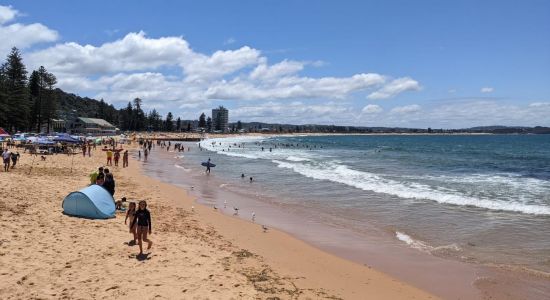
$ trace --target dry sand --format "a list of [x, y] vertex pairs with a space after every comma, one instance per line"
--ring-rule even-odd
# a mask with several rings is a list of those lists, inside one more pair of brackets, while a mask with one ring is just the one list
[[239, 219], [223, 215], [213, 209], [195, 204], [186, 191], [142, 175], [138, 162], [130, 159], [130, 168], [110, 167], [116, 178], [116, 198], [127, 197], [130, 201], [147, 200], [153, 218], [153, 247], [144, 259], [137, 259], [138, 247], [127, 244], [132, 239], [124, 222], [124, 213], [117, 213], [116, 218], [107, 220], [91, 220], [72, 217], [62, 214], [61, 202], [68, 193], [86, 186], [89, 182], [88, 174], [104, 163], [104, 153], [99, 150], [92, 152], [92, 157], [58, 155], [48, 156], [46, 162], [24, 153], [17, 167], [8, 173], [0, 172], [1, 191], [0, 206], [0, 299], [60, 298], [75, 299], [117, 298], [124, 299], [365, 299], [428, 299], [434, 296], [368, 267], [347, 261], [314, 248], [282, 232], [270, 230], [265, 234], [259, 226]]

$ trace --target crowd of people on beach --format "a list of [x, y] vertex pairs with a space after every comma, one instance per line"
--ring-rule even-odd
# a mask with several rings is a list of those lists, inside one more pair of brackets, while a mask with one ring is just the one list
[[128, 150], [123, 150], [122, 148], [116, 149], [107, 148], [105, 145], [103, 151], [107, 152], [106, 153], [106, 165], [109, 166], [113, 166], [113, 159], [114, 161], [114, 166], [117, 167], [119, 166], [119, 162], [121, 157], [120, 152], [123, 152], [122, 157], [122, 167], [124, 168], [128, 167], [129, 163], [128, 165], [129, 155]]

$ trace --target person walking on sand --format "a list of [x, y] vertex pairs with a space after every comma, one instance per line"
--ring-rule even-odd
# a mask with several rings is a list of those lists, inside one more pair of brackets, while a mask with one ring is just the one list
[[143, 255], [142, 241], [148, 242], [147, 250], [149, 250], [153, 244], [151, 240], [148, 239], [148, 234], [151, 235], [152, 233], [152, 229], [151, 218], [149, 210], [147, 210], [147, 204], [145, 200], [141, 200], [138, 206], [138, 210], [136, 211], [134, 219], [131, 226], [137, 225], [137, 235], [138, 243], [140, 251], [139, 255]]
[[84, 158], [86, 156], [86, 152], [87, 148], [85, 142], [82, 146], [82, 150], [83, 156]]
[[114, 160], [115, 166], [118, 166], [118, 163], [120, 159], [120, 153], [119, 151], [115, 151], [114, 156]]
[[107, 152], [107, 161], [106, 165], [111, 165], [112, 167], [112, 161], [113, 153], [111, 149], [108, 149]]
[[18, 152], [14, 153], [12, 152], [11, 156], [12, 164], [11, 169], [15, 168], [16, 165], [20, 156], [20, 154]]
[[11, 152], [10, 152], [7, 147], [2, 154], [3, 161], [4, 165], [4, 171], [7, 172], [9, 171], [11, 155]]
[[[132, 225], [134, 222], [136, 210], [136, 206], [135, 202], [130, 202], [124, 223], [125, 225], [129, 225], [129, 232], [133, 234], [133, 240], [132, 242], [134, 246], [137, 242], [137, 229], [135, 225], [133, 227]], [[129, 219], [129, 223], [127, 223], [128, 218]]]
[[141, 160], [141, 150], [138, 150], [138, 160]]
[[144, 148], [144, 161], [147, 161], [148, 153], [147, 147], [145, 150]]
[[123, 168], [128, 167], [128, 150], [125, 150], [123, 154]]
[[112, 195], [110, 196], [114, 196], [115, 190], [115, 181], [113, 176], [112, 173], [106, 173], [105, 176], [105, 180], [102, 186]]

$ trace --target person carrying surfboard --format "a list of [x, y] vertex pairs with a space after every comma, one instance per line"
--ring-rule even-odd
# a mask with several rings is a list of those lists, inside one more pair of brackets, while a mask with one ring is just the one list
[[209, 157], [208, 159], [206, 168], [206, 172], [209, 173], [210, 173], [211, 169], [210, 168], [211, 162], [210, 164], [211, 159]]

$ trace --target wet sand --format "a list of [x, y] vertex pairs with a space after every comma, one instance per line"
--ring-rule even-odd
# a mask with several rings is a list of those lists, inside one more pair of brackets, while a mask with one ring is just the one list
[[369, 267], [326, 253], [283, 232], [270, 229], [265, 233], [258, 225], [223, 214], [209, 207], [195, 204], [193, 197], [184, 189], [144, 176], [139, 163], [131, 158], [129, 168], [111, 167], [117, 183], [115, 198], [127, 197], [130, 201], [147, 200], [153, 217], [153, 248], [143, 257], [137, 257], [137, 246], [129, 246], [131, 237], [124, 222], [124, 213], [117, 213], [116, 218], [107, 220], [91, 220], [62, 215], [61, 203], [65, 195], [88, 185], [88, 174], [104, 163], [104, 153], [98, 150], [93, 152], [92, 157], [58, 155], [48, 156], [44, 163], [39, 157], [22, 154], [21, 161], [11, 173], [0, 173], [3, 194], [0, 200], [0, 225], [3, 229], [0, 239], [0, 296], [4, 299], [55, 298], [74, 299], [120, 298], [125, 299], [135, 298], [258, 299], [277, 298], [284, 299], [429, 299], [435, 296]]
[[[238, 193], [228, 187], [215, 171], [209, 176], [185, 166], [185, 159], [181, 160], [174, 159], [174, 152], [160, 151], [151, 163], [144, 166], [149, 175], [160, 179], [165, 182], [176, 183], [191, 191], [198, 201], [213, 210], [213, 205], [217, 207], [216, 212], [235, 218], [232, 207], [237, 205], [240, 209], [238, 217], [253, 225], [266, 224], [289, 233], [293, 236], [310, 244], [319, 249], [362, 265], [380, 270], [398, 279], [430, 292], [439, 297], [450, 299], [546, 299], [550, 292], [547, 277], [524, 270], [499, 266], [488, 266], [472, 263], [467, 263], [434, 256], [408, 247], [397, 241], [388, 242], [387, 234], [374, 227], [365, 229], [366, 234], [353, 233], [348, 230], [340, 230], [336, 227], [313, 221], [298, 206], [284, 207], [270, 203], [269, 199], [258, 200], [250, 197], [249, 193]], [[249, 247], [261, 253], [265, 249], [258, 249], [253, 240]], [[224, 231], [225, 225], [213, 224], [218, 230]], [[184, 163], [182, 168], [174, 168], [174, 162]], [[256, 215], [255, 223], [250, 219], [253, 211]], [[270, 252], [266, 257], [273, 257]], [[224, 210], [225, 200], [228, 204]], [[245, 237], [244, 242], [249, 242]]]

